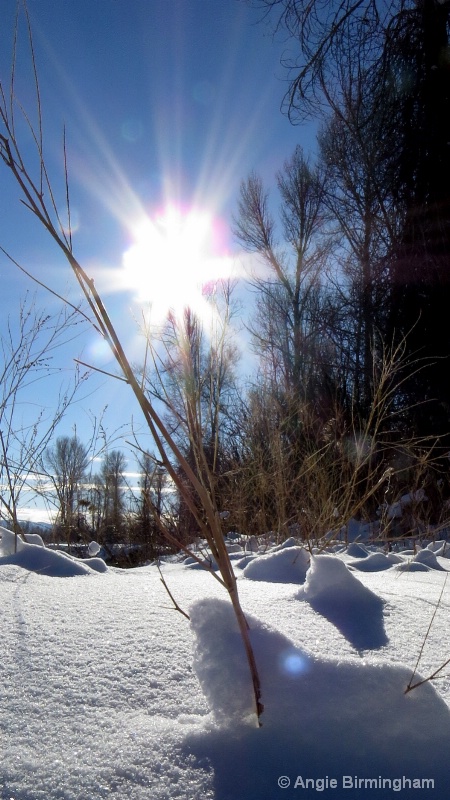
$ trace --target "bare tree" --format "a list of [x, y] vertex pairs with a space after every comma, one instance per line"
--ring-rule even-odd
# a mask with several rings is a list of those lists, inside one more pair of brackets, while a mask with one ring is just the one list
[[[390, 291], [388, 276], [388, 253], [398, 235], [400, 215], [394, 205], [388, 179], [389, 160], [385, 133], [387, 122], [375, 92], [371, 93], [359, 81], [347, 85], [341, 107], [336, 109], [319, 136], [320, 155], [327, 165], [328, 179], [325, 201], [333, 220], [339, 243], [335, 256], [341, 272], [335, 283], [339, 323], [334, 329], [333, 338], [342, 359], [351, 363], [346, 375], [342, 374], [341, 385], [346, 393], [351, 395], [353, 404], [362, 410], [369, 407], [373, 396], [377, 354], [385, 333]], [[374, 113], [374, 106], [378, 106], [378, 112]]]
[[89, 462], [88, 448], [82, 444], [76, 435], [71, 437], [67, 436], [58, 437], [55, 444], [47, 448], [44, 454], [44, 463], [48, 470], [58, 499], [59, 508], [57, 521], [62, 528], [67, 531], [70, 538], [70, 531], [76, 521], [74, 514], [79, 514], [75, 503], [80, 490], [80, 486], [85, 477]]
[[131, 530], [130, 534], [133, 542], [138, 545], [141, 551], [141, 558], [154, 559], [167, 549], [167, 543], [162, 535], [159, 524], [161, 517], [165, 519], [168, 525], [174, 528], [170, 521], [172, 514], [171, 502], [167, 499], [171, 494], [167, 485], [167, 474], [163, 467], [157, 463], [150, 453], [143, 453], [138, 459], [140, 472], [139, 485], [139, 492], [135, 497], [133, 518], [131, 522]]
[[[202, 322], [188, 307], [180, 320], [172, 314], [158, 337], [159, 347], [153, 347], [153, 368], [147, 375], [146, 388], [151, 395], [164, 404], [166, 423], [193, 469], [208, 485], [208, 490], [215, 496], [218, 507], [223, 505], [221, 477], [226, 467], [226, 442], [232, 402], [236, 391], [236, 366], [238, 355], [230, 325], [233, 309], [231, 296], [233, 287], [228, 281], [215, 287], [209, 298], [211, 317], [209, 321]], [[183, 536], [197, 534], [197, 524], [181, 496], [179, 511]]]
[[251, 330], [255, 348], [275, 381], [298, 400], [305, 397], [318, 378], [318, 372], [325, 367], [324, 356], [327, 346], [325, 306], [321, 280], [323, 276], [330, 245], [325, 215], [325, 189], [326, 177], [320, 168], [311, 166], [304, 157], [301, 148], [297, 147], [292, 158], [285, 163], [284, 168], [277, 176], [277, 185], [281, 197], [280, 224], [278, 229], [269, 206], [269, 196], [259, 177], [253, 174], [241, 186], [239, 209], [234, 228], [236, 237], [246, 250], [257, 254], [262, 265], [262, 273], [253, 278], [256, 295], [257, 315]]
[[59, 348], [68, 343], [75, 335], [75, 325], [78, 319], [74, 312], [63, 311], [52, 315], [37, 310], [35, 298], [27, 295], [20, 305], [17, 320], [10, 316], [5, 334], [0, 341], [0, 508], [18, 530], [17, 508], [24, 490], [37, 491], [36, 479], [41, 472], [42, 457], [69, 405], [75, 401], [76, 395], [86, 376], [74, 367], [70, 382], [61, 388], [56, 396], [56, 402], [50, 411], [44, 396], [39, 400], [38, 387], [59, 372], [56, 356]]
[[125, 487], [124, 478], [124, 474], [126, 467], [126, 459], [124, 453], [119, 450], [112, 450], [106, 452], [103, 458], [99, 475], [102, 486], [103, 497], [102, 502], [103, 506], [102, 521], [105, 536], [110, 540], [115, 540], [120, 534], [123, 527], [124, 519], [124, 493]]
[[[390, 233], [389, 271], [390, 297], [385, 311], [387, 341], [399, 346], [406, 337], [409, 361], [420, 353], [428, 368], [415, 373], [408, 387], [409, 423], [420, 434], [440, 437], [448, 435], [448, 389], [442, 364], [448, 357], [450, 342], [446, 316], [450, 296], [449, 267], [450, 217], [450, 173], [449, 142], [450, 99], [447, 57], [450, 39], [450, 0], [346, 0], [323, 3], [318, 0], [254, 0], [275, 19], [275, 26], [287, 30], [297, 54], [285, 65], [290, 68], [287, 107], [292, 120], [331, 111], [344, 126], [347, 144], [351, 138], [359, 161], [358, 149], [378, 159], [364, 165], [368, 188], [359, 195], [366, 205], [364, 231], [366, 254], [361, 252], [366, 279], [361, 298], [359, 321], [364, 326], [358, 332], [365, 387], [362, 392], [369, 396], [370, 332], [373, 307], [384, 299], [371, 294], [368, 251], [375, 240], [376, 213], [381, 210], [387, 193], [390, 199], [383, 212], [385, 231]], [[355, 108], [363, 109], [363, 114], [355, 114]], [[443, 445], [443, 452], [447, 450], [448, 440]]]
[[276, 30], [286, 30], [288, 34], [298, 45], [298, 55], [288, 56], [284, 62], [289, 71], [289, 88], [285, 99], [291, 118], [303, 118], [310, 115], [316, 116], [319, 108], [328, 108], [331, 99], [333, 107], [340, 104], [343, 55], [346, 65], [370, 75], [383, 62], [383, 46], [388, 32], [396, 20], [413, 5], [410, 0], [397, 0], [387, 3], [382, 0], [332, 0], [325, 4], [316, 0], [307, 3], [302, 0], [251, 0], [254, 6], [265, 9]]

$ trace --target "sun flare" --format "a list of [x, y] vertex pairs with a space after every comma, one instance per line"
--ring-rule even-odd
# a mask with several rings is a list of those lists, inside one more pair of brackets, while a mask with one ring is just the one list
[[203, 318], [206, 301], [205, 296], [217, 281], [231, 276], [231, 261], [220, 241], [219, 225], [209, 213], [193, 208], [185, 212], [174, 206], [168, 206], [160, 214], [145, 218], [133, 228], [133, 243], [123, 255], [121, 275], [122, 288], [131, 292], [137, 302], [150, 304], [153, 322], [161, 322], [170, 310], [179, 316], [187, 306]]

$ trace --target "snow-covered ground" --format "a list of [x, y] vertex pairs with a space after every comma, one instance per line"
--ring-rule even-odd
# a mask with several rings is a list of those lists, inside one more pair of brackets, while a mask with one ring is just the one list
[[437, 670], [450, 656], [448, 557], [442, 546], [432, 544], [418, 553], [387, 554], [355, 543], [337, 553], [309, 557], [297, 544], [249, 556], [232, 547], [243, 607], [247, 613], [261, 679], [265, 708], [260, 729], [253, 724], [248, 674], [230, 605], [220, 585], [196, 564], [166, 563], [161, 569], [175, 599], [191, 616], [190, 622], [173, 609], [155, 565], [127, 571], [106, 568], [98, 557], [82, 562], [33, 544], [20, 543], [16, 554], [12, 535], [3, 529], [0, 550], [1, 650], [0, 663], [0, 800], [160, 800], [164, 798], [232, 800], [279, 800], [297, 798], [407, 798], [447, 800], [450, 792], [450, 667], [444, 668], [436, 679], [404, 694], [420, 653], [420, 663], [413, 683]]

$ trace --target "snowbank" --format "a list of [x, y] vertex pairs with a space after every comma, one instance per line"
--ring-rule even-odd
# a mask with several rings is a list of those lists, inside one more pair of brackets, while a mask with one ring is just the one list
[[16, 540], [14, 533], [4, 528], [0, 528], [1, 537], [0, 544], [0, 565], [14, 565], [29, 571], [52, 577], [71, 577], [107, 571], [106, 563], [98, 558], [83, 561], [64, 553], [47, 549], [41, 544], [32, 544], [24, 541], [19, 535]]

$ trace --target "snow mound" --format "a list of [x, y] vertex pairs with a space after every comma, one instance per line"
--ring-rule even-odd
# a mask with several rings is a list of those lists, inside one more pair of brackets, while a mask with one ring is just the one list
[[211, 554], [207, 554], [200, 561], [193, 557], [188, 556], [183, 562], [184, 566], [185, 566], [189, 569], [198, 570], [208, 570], [215, 571], [219, 569], [218, 565], [215, 559]]
[[244, 550], [240, 544], [231, 542], [232, 543], [226, 543], [226, 548], [229, 554], [244, 554]]
[[306, 599], [315, 611], [319, 613], [335, 625], [351, 644], [358, 649], [371, 649], [378, 648], [386, 644], [388, 640], [384, 629], [383, 616], [384, 601], [366, 587], [354, 576], [340, 559], [332, 555], [321, 555], [312, 558], [310, 568], [307, 574], [305, 583], [298, 595], [298, 599]]
[[448, 571], [440, 564], [434, 551], [428, 547], [427, 547], [415, 553], [412, 551], [405, 551], [402, 556], [408, 555], [410, 558], [397, 566], [396, 570], [403, 572], [409, 571], [414, 572], [424, 572], [432, 570], [441, 571]]
[[296, 546], [298, 545], [298, 540], [294, 537], [290, 536], [292, 537], [287, 538], [285, 541], [280, 544], [275, 546], [272, 551], [277, 551], [283, 549]]
[[404, 562], [395, 566], [394, 569], [400, 572], [429, 572], [432, 570], [427, 565], [419, 562], [409, 561], [408, 562]]
[[244, 549], [246, 553], [257, 552], [259, 551], [260, 544], [258, 538], [255, 536], [249, 536], [245, 542]]
[[401, 558], [394, 554], [386, 554], [379, 552], [372, 553], [364, 558], [350, 562], [350, 566], [354, 569], [367, 572], [373, 572], [386, 570], [392, 567], [393, 565], [401, 562]]
[[428, 543], [427, 548], [432, 551], [437, 555], [441, 555], [444, 550], [448, 547], [448, 542], [445, 540], [437, 540]]
[[35, 533], [26, 533], [25, 536], [25, 541], [30, 544], [34, 544], [43, 547], [45, 547], [44, 541], [40, 535]]
[[351, 542], [366, 542], [373, 539], [374, 529], [374, 524], [370, 522], [364, 522], [351, 518], [345, 526], [344, 525], [340, 532], [338, 538], [345, 539], [346, 543]]
[[20, 550], [23, 544], [23, 540], [20, 536], [16, 536], [13, 532], [6, 528], [0, 526], [0, 556], [8, 556], [14, 554], [17, 548], [18, 552]]
[[450, 558], [450, 545], [449, 541], [444, 539], [445, 540], [436, 540], [438, 541], [428, 543], [427, 549], [432, 551], [436, 554], [434, 555], [445, 558]]
[[[342, 776], [417, 776], [433, 778], [437, 789], [432, 796], [444, 800], [446, 790], [448, 741], [450, 736], [450, 711], [429, 682], [405, 695], [411, 670], [386, 663], [344, 662], [315, 658], [294, 645], [286, 636], [249, 616], [250, 633], [261, 681], [263, 705], [262, 728], [249, 726], [252, 710], [251, 685], [244, 650], [231, 604], [218, 599], [203, 599], [190, 607], [191, 624], [195, 637], [195, 669], [216, 723], [191, 736], [188, 746], [197, 758], [208, 759], [214, 768], [216, 797], [227, 800], [238, 797], [248, 800], [271, 800], [275, 797], [277, 776], [336, 776], [342, 788]], [[386, 798], [386, 791], [371, 786], [370, 798]], [[402, 797], [415, 797], [418, 792], [403, 790]], [[239, 768], [239, 792], [236, 785], [236, 764]]]
[[235, 561], [234, 566], [239, 569], [243, 570], [248, 564], [258, 558], [259, 557], [255, 554], [250, 554], [246, 555], [242, 558]]
[[100, 558], [93, 557], [93, 558], [84, 559], [81, 563], [84, 565], [97, 572], [102, 573], [108, 572], [108, 567], [104, 560]]
[[310, 560], [310, 554], [302, 547], [296, 546], [294, 547], [288, 547], [253, 559], [243, 570], [243, 575], [247, 578], [252, 580], [282, 583], [303, 583], [305, 579]]
[[100, 545], [95, 541], [91, 541], [88, 547], [88, 552], [90, 557], [94, 557], [97, 556], [101, 549]]
[[189, 610], [190, 624], [195, 636], [194, 658], [193, 665], [204, 694], [217, 720], [221, 722], [252, 720], [253, 713], [252, 696], [252, 687], [243, 644], [232, 605], [224, 601], [207, 598], [196, 602]]
[[432, 569], [442, 571], [447, 571], [438, 563], [436, 555], [432, 550], [426, 548], [419, 551], [413, 558], [413, 562], [423, 564]]
[[[64, 553], [47, 549], [41, 545], [24, 542], [21, 536], [17, 537], [17, 549], [15, 553], [15, 534], [4, 528], [0, 528], [2, 537], [0, 543], [0, 565], [13, 565], [18, 566], [29, 571], [52, 577], [70, 577], [89, 574], [107, 570], [106, 563], [102, 562], [106, 569], [102, 569], [98, 563], [92, 568], [88, 565], [90, 560], [82, 561]], [[92, 561], [101, 562], [100, 558]]]
[[189, 566], [193, 564], [198, 563], [196, 558], [193, 556], [186, 556], [188, 557], [184, 558], [182, 562], [184, 566]]
[[365, 558], [370, 554], [366, 547], [356, 542], [352, 542], [347, 548], [346, 551], [347, 555], [356, 558]]

